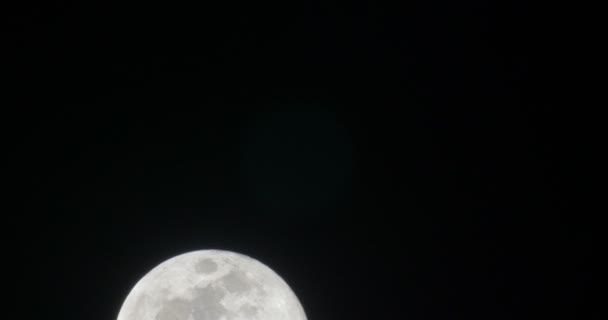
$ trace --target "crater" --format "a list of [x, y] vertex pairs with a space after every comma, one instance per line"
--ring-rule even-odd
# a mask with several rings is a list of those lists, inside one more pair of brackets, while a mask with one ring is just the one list
[[223, 290], [209, 286], [196, 290], [194, 299], [192, 301], [192, 316], [193, 320], [219, 320], [230, 313], [222, 304], [221, 301], [225, 294]]
[[214, 272], [218, 270], [218, 266], [215, 262], [210, 259], [202, 259], [204, 260], [200, 260], [195, 266], [195, 269], [197, 273], [202, 274], [209, 274]]
[[232, 271], [225, 276], [221, 279], [224, 286], [228, 292], [237, 293], [242, 293], [251, 290], [251, 285], [250, 280], [246, 278], [244, 274], [240, 272]]

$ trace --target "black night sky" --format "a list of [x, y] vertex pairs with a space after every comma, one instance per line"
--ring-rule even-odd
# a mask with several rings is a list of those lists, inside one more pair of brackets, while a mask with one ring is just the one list
[[182, 252], [212, 248], [236, 251], [259, 259], [284, 277], [298, 295], [310, 320], [361, 319], [596, 319], [588, 307], [591, 243], [585, 212], [574, 210], [571, 186], [574, 141], [565, 124], [569, 115], [557, 109], [563, 68], [556, 68], [561, 22], [542, 6], [526, 1], [305, 1], [85, 1], [49, 0], [42, 3], [20, 2], [3, 11], [3, 75], [10, 79], [3, 93], [6, 166], [16, 208], [4, 213], [3, 242], [15, 272], [9, 276], [16, 287], [20, 319], [114, 320], [133, 283], [157, 264]]

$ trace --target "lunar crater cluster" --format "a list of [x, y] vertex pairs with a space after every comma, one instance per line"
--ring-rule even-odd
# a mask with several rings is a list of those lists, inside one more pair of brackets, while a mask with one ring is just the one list
[[118, 320], [306, 320], [303, 309], [294, 293], [284, 281], [272, 270], [258, 261], [246, 256], [232, 252], [215, 250], [202, 250], [181, 255], [165, 261], [142, 278], [135, 286], [127, 297], [118, 316]]

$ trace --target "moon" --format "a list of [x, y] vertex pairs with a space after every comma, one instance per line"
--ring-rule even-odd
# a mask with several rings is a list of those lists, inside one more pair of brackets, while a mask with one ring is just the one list
[[122, 305], [117, 320], [307, 320], [303, 308], [293, 291], [281, 277], [268, 267], [255, 259], [235, 252], [216, 250], [200, 250], [179, 255], [160, 264], [144, 276], [133, 288]]

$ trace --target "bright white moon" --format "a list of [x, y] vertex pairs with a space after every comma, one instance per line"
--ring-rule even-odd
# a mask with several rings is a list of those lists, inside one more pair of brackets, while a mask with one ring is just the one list
[[293, 292], [283, 279], [262, 263], [247, 256], [232, 252], [215, 250], [202, 250], [179, 255], [162, 263], [147, 274], [137, 283], [127, 297], [118, 315], [118, 320], [307, 320], [302, 306]]

